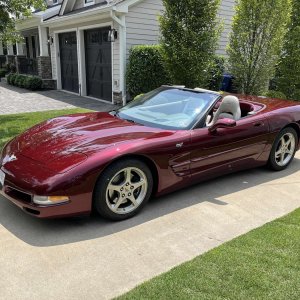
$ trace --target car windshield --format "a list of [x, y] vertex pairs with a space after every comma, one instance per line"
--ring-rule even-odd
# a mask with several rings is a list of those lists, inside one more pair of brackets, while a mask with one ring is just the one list
[[142, 96], [120, 109], [117, 113], [120, 118], [138, 123], [143, 125], [165, 129], [178, 130], [190, 129], [195, 123], [205, 115], [208, 109], [217, 99], [219, 95], [207, 92], [201, 92], [190, 90], [171, 87], [161, 87]]

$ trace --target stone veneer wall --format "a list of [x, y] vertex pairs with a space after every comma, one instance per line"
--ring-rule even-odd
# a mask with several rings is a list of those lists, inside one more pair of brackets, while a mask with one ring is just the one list
[[38, 58], [37, 56], [38, 74], [42, 79], [52, 79], [52, 74], [51, 57], [49, 56], [39, 56]]
[[52, 78], [52, 72], [51, 57], [49, 56], [40, 56], [37, 58], [38, 72], [38, 76], [42, 78], [43, 82], [43, 88], [48, 89], [55, 89], [57, 88], [57, 84], [55, 79], [54, 81]]

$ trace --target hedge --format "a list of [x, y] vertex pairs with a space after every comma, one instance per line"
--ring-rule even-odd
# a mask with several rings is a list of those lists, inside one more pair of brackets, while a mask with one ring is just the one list
[[215, 55], [213, 59], [213, 65], [211, 69], [211, 78], [209, 88], [210, 90], [219, 91], [221, 88], [222, 83], [224, 74], [225, 72], [225, 65], [226, 61], [224, 57], [219, 55]]
[[132, 47], [130, 51], [128, 67], [127, 72], [127, 86], [129, 94], [133, 98], [140, 94], [146, 93], [152, 90], [170, 82], [166, 71], [165, 70], [163, 60], [161, 53], [161, 47], [158, 45], [141, 45]]
[[0, 78], [5, 77], [5, 76], [7, 72], [7, 70], [5, 69], [0, 69]]
[[23, 74], [10, 73], [7, 78], [7, 80], [8, 84], [24, 88], [31, 90], [38, 90], [42, 89], [42, 87], [43, 83], [41, 78], [36, 76], [22, 75]]

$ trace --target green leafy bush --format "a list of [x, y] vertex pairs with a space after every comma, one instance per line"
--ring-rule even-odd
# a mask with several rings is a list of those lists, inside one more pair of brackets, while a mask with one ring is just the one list
[[225, 70], [225, 65], [226, 61], [224, 57], [223, 56], [215, 55], [214, 58], [211, 70], [211, 79], [209, 87], [209, 89], [216, 91], [218, 91], [220, 90], [223, 79], [223, 77]]
[[144, 45], [132, 47], [130, 51], [128, 67], [127, 76], [127, 85], [128, 91], [132, 97], [148, 92], [164, 84], [168, 84], [169, 82], [168, 76], [166, 71], [165, 71], [163, 59], [161, 53], [161, 47], [158, 45], [152, 45], [150, 46]]
[[11, 84], [12, 75], [14, 74], [10, 73], [7, 77], [7, 82], [10, 86], [12, 83]]
[[26, 76], [25, 87], [26, 88], [30, 90], [36, 91], [34, 90], [40, 90], [42, 87], [43, 83], [41, 78], [36, 76]]
[[5, 77], [6, 73], [7, 73], [6, 69], [0, 69], [0, 78]]
[[273, 90], [270, 90], [264, 95], [270, 98], [286, 99], [286, 95], [283, 93], [282, 92]]
[[15, 85], [19, 87], [24, 88], [25, 86], [26, 81], [27, 77], [28, 76], [24, 75], [18, 74], [16, 77], [15, 81]]
[[11, 85], [15, 85], [17, 83], [15, 83], [17, 78], [17, 74], [15, 73], [11, 73], [11, 78], [10, 83]]

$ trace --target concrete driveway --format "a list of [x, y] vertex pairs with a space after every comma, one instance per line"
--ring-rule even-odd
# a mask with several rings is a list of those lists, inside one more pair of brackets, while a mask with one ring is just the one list
[[288, 170], [278, 173], [274, 173], [262, 168], [239, 173], [213, 180], [161, 198], [152, 200], [143, 212], [133, 219], [119, 223], [110, 223], [95, 217], [78, 219], [58, 220], [38, 220], [27, 215], [4, 199], [0, 198], [0, 298], [4, 300], [23, 299], [108, 299], [127, 291], [142, 282], [229, 240], [278, 217], [282, 216], [300, 207], [300, 154]]

